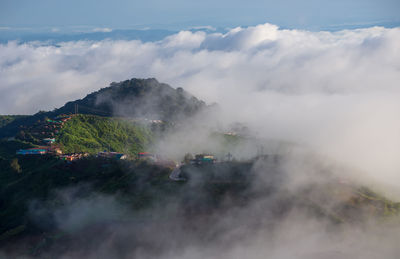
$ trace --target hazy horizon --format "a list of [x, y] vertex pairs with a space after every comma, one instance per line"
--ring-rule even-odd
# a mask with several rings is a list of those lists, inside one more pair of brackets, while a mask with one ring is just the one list
[[65, 29], [79, 31], [103, 28], [112, 29], [157, 29], [184, 30], [192, 27], [207, 26], [223, 29], [241, 26], [252, 26], [266, 22], [275, 24], [283, 28], [313, 30], [334, 30], [359, 27], [370, 27], [376, 25], [380, 25], [392, 27], [400, 25], [400, 3], [395, 0], [359, 0], [347, 1], [343, 0], [335, 1], [322, 0], [318, 1], [314, 0], [300, 1], [293, 0], [275, 1], [270, 0], [266, 1], [254, 0], [243, 3], [239, 1], [205, 1], [199, 2], [176, 0], [166, 2], [158, 0], [146, 1], [135, 1], [121, 0], [110, 2], [104, 0], [98, 1], [52, 1], [48, 0], [30, 1], [25, 0], [17, 1], [4, 0], [0, 4], [0, 31], [15, 28], [31, 30], [45, 29], [49, 31], [64, 31]]
[[[396, 0], [329, 0], [237, 1], [151, 1], [61, 0], [18, 1], [4, 0], [0, 4], [0, 114], [33, 114], [45, 110], [51, 111], [109, 85], [133, 78], [154, 78], [173, 87], [168, 87], [153, 80], [131, 80], [104, 90], [81, 102], [88, 105], [86, 113], [70, 103], [69, 109], [24, 117], [2, 116], [0, 158], [2, 174], [0, 207], [6, 211], [0, 215], [6, 224], [0, 237], [8, 242], [0, 248], [0, 257], [27, 258], [183, 258], [187, 259], [208, 258], [275, 258], [399, 258], [400, 214], [400, 44], [400, 2]], [[46, 150], [23, 150], [47, 144]], [[75, 115], [69, 113], [74, 106]]]

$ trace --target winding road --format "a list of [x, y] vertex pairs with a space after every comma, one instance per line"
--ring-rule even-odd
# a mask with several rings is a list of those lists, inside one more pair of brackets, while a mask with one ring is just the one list
[[182, 177], [180, 177], [181, 171], [180, 167], [182, 167], [178, 164], [176, 164], [176, 166], [173, 170], [169, 176], [170, 179], [174, 181], [186, 181], [186, 179]]

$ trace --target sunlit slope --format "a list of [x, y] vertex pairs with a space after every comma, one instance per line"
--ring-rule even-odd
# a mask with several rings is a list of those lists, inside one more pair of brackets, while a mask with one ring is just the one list
[[59, 143], [65, 153], [82, 152], [94, 153], [105, 150], [127, 153], [128, 154], [135, 155], [139, 152], [143, 152], [152, 140], [152, 135], [149, 129], [143, 126], [129, 122], [125, 120], [116, 118], [103, 117], [92, 115], [77, 115], [67, 122], [60, 131], [58, 136], [56, 138], [57, 143]]
[[0, 115], [0, 138], [10, 137], [14, 137], [20, 132], [22, 127], [30, 127], [39, 121], [45, 120], [48, 118], [55, 119], [57, 116], [67, 114], [82, 114], [97, 115], [107, 117], [123, 117], [161, 120], [165, 122], [174, 122], [179, 121], [194, 115], [206, 107], [204, 102], [191, 95], [181, 88], [175, 89], [167, 84], [161, 83], [154, 78], [144, 79], [133, 78], [133, 79], [112, 83], [108, 86], [89, 94], [84, 98], [68, 102], [63, 106], [52, 111], [40, 111], [33, 115], [29, 116], [14, 116]]

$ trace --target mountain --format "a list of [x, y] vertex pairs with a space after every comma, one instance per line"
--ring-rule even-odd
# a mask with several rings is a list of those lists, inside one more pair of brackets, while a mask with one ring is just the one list
[[153, 77], [148, 79], [133, 79], [111, 84], [110, 86], [88, 95], [83, 99], [70, 102], [55, 111], [56, 114], [67, 113], [73, 113], [76, 106], [79, 113], [86, 114], [92, 114], [104, 116], [112, 116], [154, 119], [168, 121], [175, 121], [186, 116], [192, 116], [202, 108], [205, 107], [205, 103], [192, 96], [181, 88], [174, 89], [167, 84], [160, 83]]
[[0, 43], [6, 43], [10, 41], [18, 41], [23, 43], [35, 41], [43, 41], [52, 44], [56, 44], [71, 41], [97, 41], [109, 39], [118, 40], [139, 40], [143, 42], [156, 41], [161, 40], [170, 35], [177, 33], [177, 31], [163, 30], [151, 29], [153, 30], [116, 30], [101, 32], [103, 31], [91, 32], [79, 32], [75, 33], [67, 32], [27, 32], [23, 30], [4, 30], [0, 36]]
[[1, 128], [11, 123], [15, 120], [27, 117], [28, 116], [22, 115], [0, 115], [0, 128]]
[[[311, 172], [297, 168], [297, 163], [290, 163], [290, 154], [258, 154], [240, 161], [228, 158], [228, 161], [195, 163], [190, 159], [183, 165], [175, 167], [176, 162], [157, 156], [138, 160], [136, 154], [148, 150], [154, 140], [157, 129], [166, 123], [176, 124], [206, 108], [206, 104], [181, 89], [175, 89], [154, 79], [132, 79], [110, 85], [53, 111], [41, 112], [31, 116], [0, 116], [0, 134], [17, 137], [0, 140], [0, 257], [14, 258], [130, 258], [138, 253], [145, 258], [163, 258], [173, 250], [182, 253], [180, 249], [204, 244], [229, 245], [236, 240], [242, 240], [244, 232], [256, 236], [260, 234], [279, 233], [287, 234], [286, 228], [279, 228], [295, 219], [295, 228], [311, 221], [322, 223], [325, 229], [334, 232], [343, 229], [354, 229], [354, 225], [363, 227], [370, 222], [378, 224], [400, 219], [400, 204], [335, 174], [338, 168], [312, 162]], [[66, 161], [53, 154], [43, 155], [17, 155], [14, 151], [40, 145], [44, 138], [55, 138], [55, 146], [61, 147], [64, 152], [87, 152], [91, 154], [72, 161]], [[261, 140], [248, 140], [242, 136], [215, 132], [211, 134], [210, 143], [221, 143], [221, 153], [232, 152], [237, 147], [241, 153], [249, 149], [245, 145], [257, 147]], [[105, 149], [130, 154], [127, 159], [120, 160], [113, 158], [93, 155]], [[302, 232], [298, 237], [305, 238], [314, 230]], [[237, 131], [247, 132], [241, 125], [236, 125]]]
[[47, 112], [41, 111], [31, 116], [18, 116], [13, 118], [4, 116], [0, 118], [3, 122], [0, 125], [0, 138], [11, 137], [15, 136], [21, 129], [21, 127], [29, 127], [40, 121], [46, 120], [48, 118], [54, 118], [60, 115], [77, 113], [95, 115], [109, 117], [118, 117], [139, 118], [151, 120], [160, 120], [173, 123], [178, 121], [188, 116], [192, 116], [206, 106], [204, 102], [189, 94], [181, 88], [174, 89], [167, 84], [159, 83], [155, 78], [143, 79], [135, 79], [123, 81], [118, 83], [112, 83], [109, 87], [103, 88], [98, 91], [92, 93], [81, 99], [69, 102], [57, 109]]

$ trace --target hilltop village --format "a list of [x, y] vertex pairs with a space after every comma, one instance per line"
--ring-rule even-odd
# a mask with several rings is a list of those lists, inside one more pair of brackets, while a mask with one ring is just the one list
[[[0, 138], [4, 147], [2, 155], [8, 161], [3, 163], [13, 164], [14, 171], [20, 171], [18, 164], [25, 158], [38, 161], [42, 158], [49, 158], [64, 161], [68, 164], [83, 160], [92, 159], [100, 165], [106, 164], [105, 160], [147, 161], [151, 164], [175, 170], [174, 176], [179, 175], [175, 169], [185, 165], [202, 166], [235, 160], [231, 153], [246, 141], [244, 137], [243, 125], [235, 125], [225, 132], [218, 130], [210, 133], [211, 141], [221, 146], [220, 150], [199, 150], [192, 154], [188, 153], [181, 159], [171, 159], [159, 154], [152, 149], [152, 144], [162, 138], [166, 132], [177, 130], [180, 124], [202, 111], [213, 112], [216, 106], [208, 106], [203, 102], [180, 88], [175, 89], [166, 84], [160, 83], [155, 79], [133, 79], [110, 84], [110, 86], [89, 94], [85, 98], [69, 102], [57, 109], [47, 112], [41, 111], [33, 115], [25, 116], [0, 116]], [[119, 113], [119, 109], [114, 109], [116, 103], [123, 105], [123, 113]], [[176, 181], [180, 177], [173, 177]]]
[[21, 130], [19, 132], [16, 137], [22, 140], [31, 141], [35, 144], [40, 144], [36, 147], [24, 149], [20, 149], [16, 151], [17, 155], [25, 156], [38, 155], [48, 155], [55, 156], [61, 159], [61, 160], [70, 161], [81, 158], [89, 154], [83, 153], [63, 154], [61, 147], [55, 143], [56, 139], [55, 138], [59, 132], [66, 122], [70, 120], [74, 115], [61, 115], [53, 119], [48, 119], [48, 118], [43, 121], [39, 121], [30, 127], [26, 126], [20, 126]]
[[[149, 162], [162, 166], [172, 168], [177, 167], [179, 163], [166, 159], [162, 158], [162, 156], [148, 152], [138, 152], [136, 156], [132, 157], [132, 155], [108, 150], [101, 151], [96, 153], [83, 152], [63, 153], [63, 144], [57, 141], [60, 132], [63, 128], [70, 120], [79, 115], [75, 114], [63, 114], [51, 119], [47, 118], [42, 121], [38, 121], [30, 127], [26, 126], [21, 126], [21, 129], [17, 135], [16, 138], [21, 140], [28, 141], [36, 145], [35, 147], [20, 149], [16, 150], [16, 155], [21, 156], [52, 156], [64, 161], [69, 162], [86, 158], [90, 156], [105, 159], [121, 160], [130, 159], [146, 160]], [[211, 154], [197, 154], [193, 157], [190, 153], [189, 156], [184, 159], [183, 163], [195, 165], [212, 164], [217, 162], [217, 159]], [[152, 124], [159, 124], [164, 122], [160, 120], [154, 120], [144, 119], [145, 122]], [[232, 132], [224, 133], [231, 136], [236, 134]], [[230, 153], [228, 156], [228, 161], [230, 158]], [[13, 138], [9, 140], [14, 140], [15, 138]]]
[[[53, 119], [48, 118], [43, 121], [38, 121], [33, 125], [29, 127], [25, 126], [21, 126], [21, 130], [16, 137], [22, 140], [30, 141], [39, 146], [25, 149], [20, 149], [16, 151], [17, 155], [25, 156], [44, 155], [54, 156], [62, 160], [71, 162], [71, 161], [83, 158], [89, 156], [89, 153], [84, 152], [76, 153], [63, 154], [62, 148], [60, 144], [56, 143], [56, 137], [59, 133], [62, 128], [74, 115], [60, 115]], [[112, 155], [119, 159], [123, 159], [127, 157], [125, 155], [114, 152], [100, 152], [98, 156], [108, 157], [112, 157], [109, 153], [116, 153]]]
[[[94, 154], [86, 152], [77, 152], [64, 154], [62, 150], [62, 143], [58, 143], [56, 139], [61, 130], [67, 122], [77, 115], [73, 114], [67, 115], [63, 114], [51, 119], [47, 118], [43, 121], [37, 121], [34, 125], [29, 127], [23, 126], [22, 125], [21, 130], [17, 135], [18, 139], [30, 141], [38, 146], [25, 149], [20, 149], [16, 151], [16, 155], [27, 156], [44, 155], [53, 156], [65, 161], [69, 162], [87, 157]], [[95, 156], [101, 158], [108, 159], [123, 160], [128, 158], [128, 155], [123, 153], [103, 150], [94, 155]], [[142, 159], [148, 159], [157, 162], [156, 157], [149, 153], [145, 152], [139, 152], [137, 158]], [[158, 121], [154, 122], [158, 124]]]

